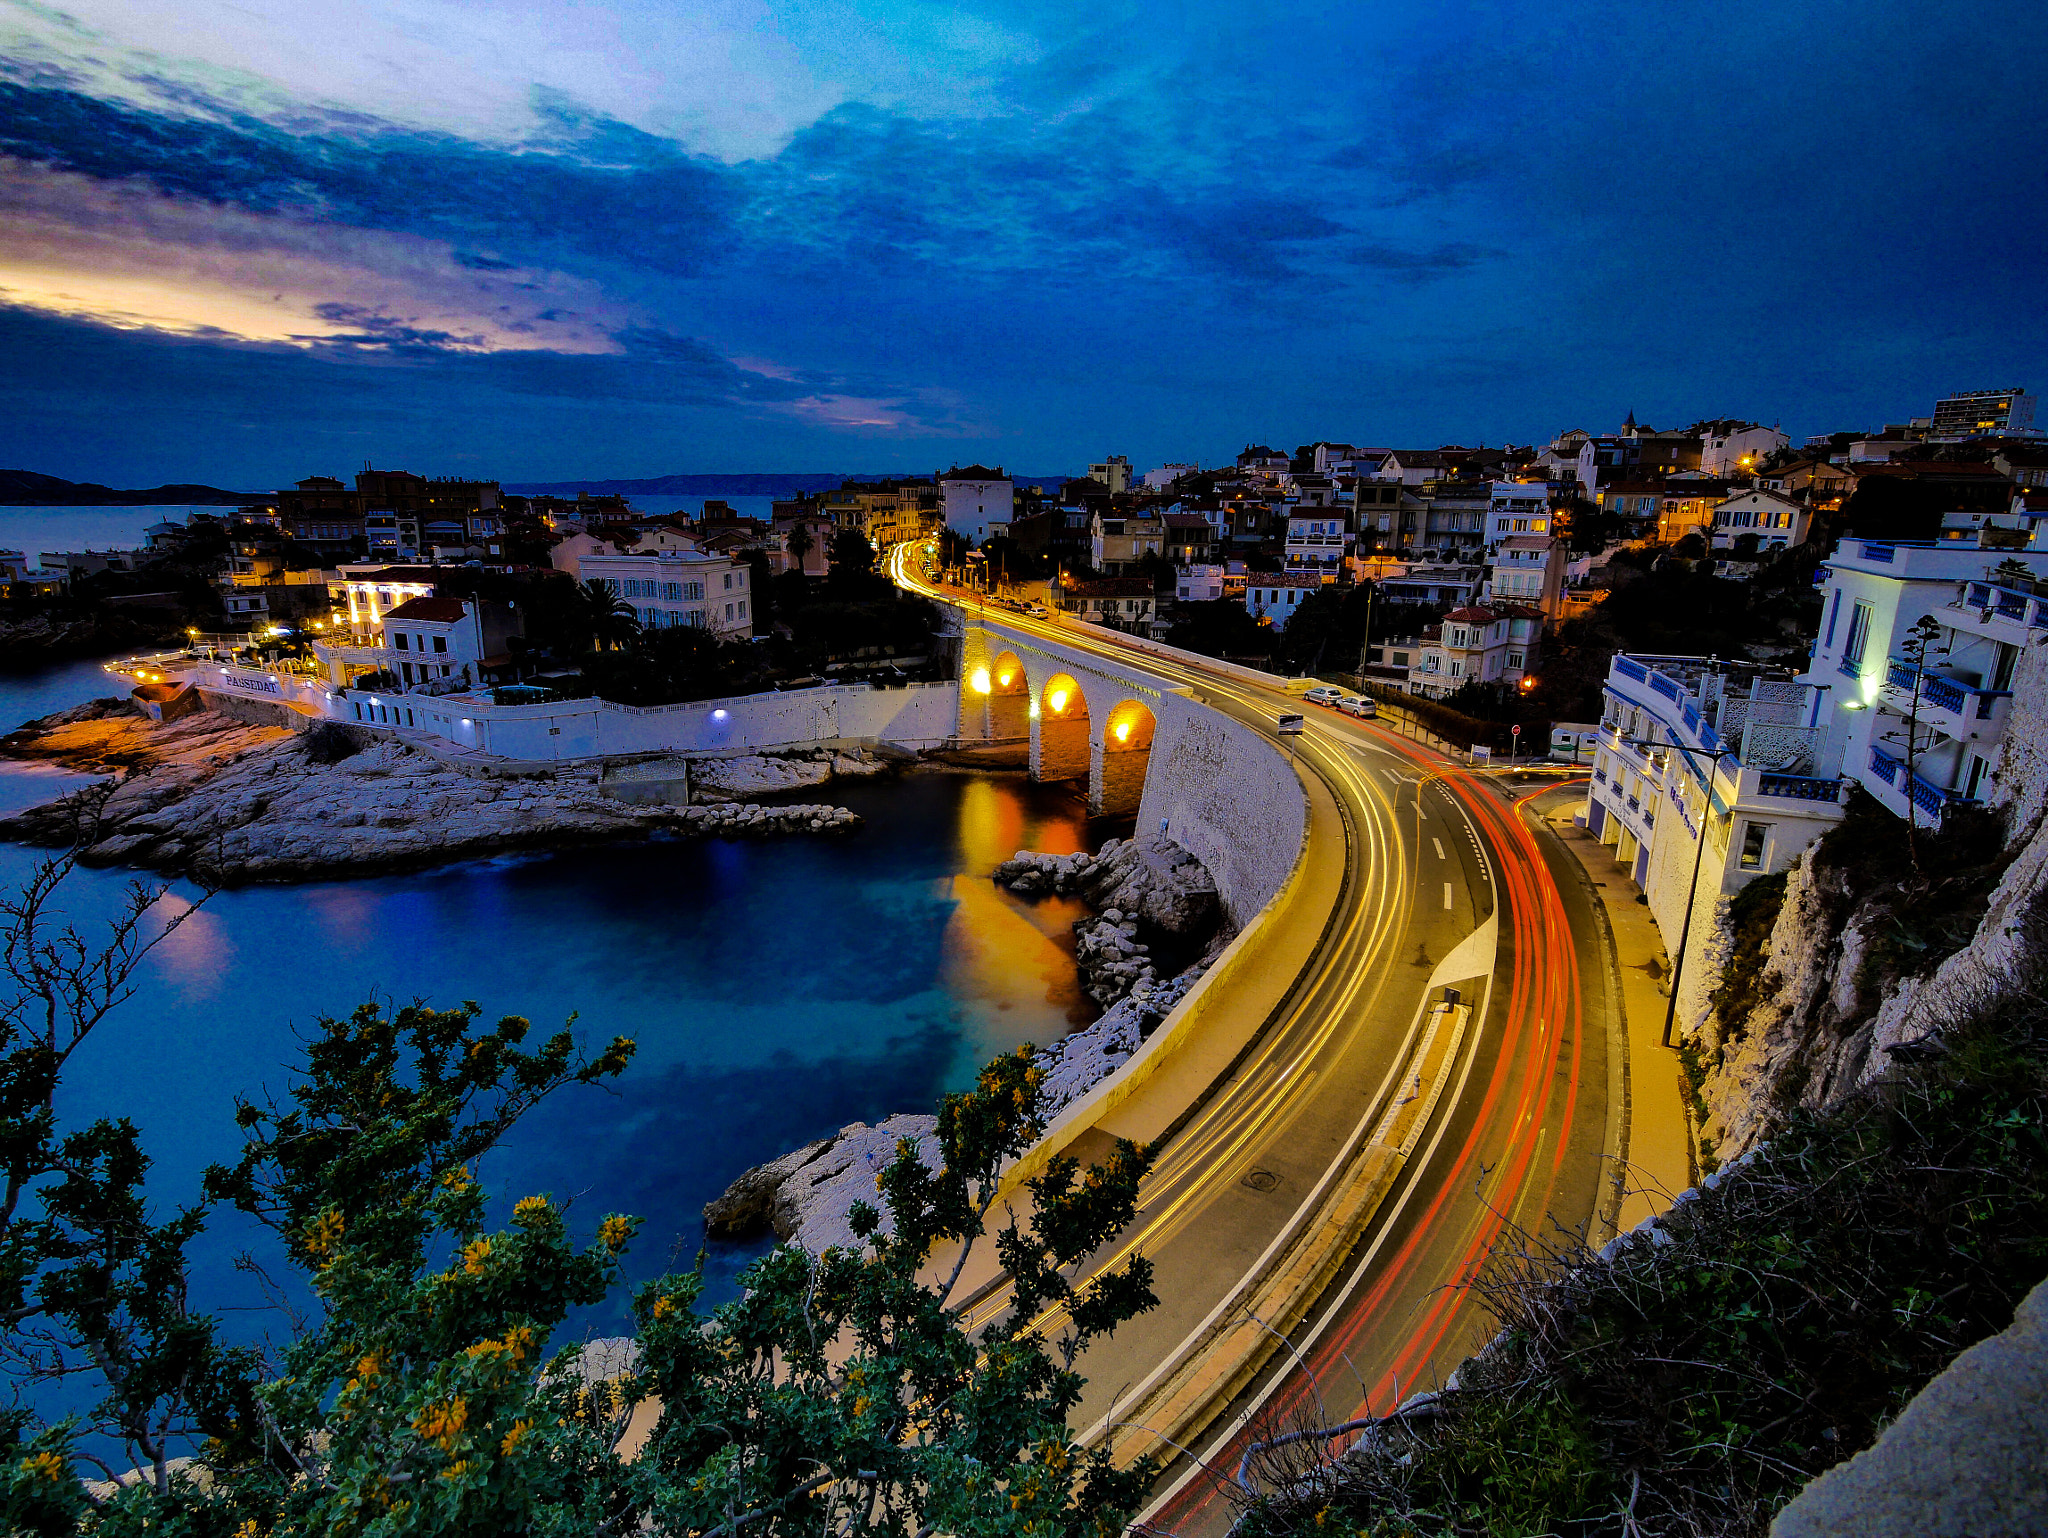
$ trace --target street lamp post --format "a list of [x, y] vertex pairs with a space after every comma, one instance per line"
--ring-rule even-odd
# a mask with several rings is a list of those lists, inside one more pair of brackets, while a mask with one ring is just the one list
[[[1707, 822], [1712, 813], [1711, 774], [1702, 783], [1708, 794], [1704, 799], [1688, 901], [1675, 954], [1661, 1043], [1664, 1048], [1671, 1048], [1677, 997], [1696, 900], [1698, 884], [1707, 836]], [[1694, 752], [1712, 757], [1716, 769], [1721, 758], [1737, 755], [1739, 749], [1724, 749], [1711, 752], [1703, 749], [1688, 749], [1677, 743], [1667, 744], [1644, 740], [1623, 738], [1623, 742], [1636, 747], [1666, 749], [1689, 755]]]

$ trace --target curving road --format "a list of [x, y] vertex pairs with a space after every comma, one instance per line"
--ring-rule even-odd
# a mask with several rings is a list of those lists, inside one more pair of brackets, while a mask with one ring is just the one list
[[[1234, 1514], [1214, 1475], [1236, 1470], [1249, 1440], [1310, 1414], [1341, 1423], [1436, 1382], [1491, 1332], [1490, 1320], [1465, 1286], [1510, 1224], [1540, 1234], [1556, 1224], [1600, 1238], [1605, 1160], [1620, 1155], [1620, 1070], [1607, 1053], [1614, 1000], [1605, 939], [1571, 857], [1521, 815], [1517, 802], [1545, 789], [1468, 771], [1377, 723], [1357, 722], [1191, 660], [1170, 660], [1101, 630], [998, 611], [1002, 624], [1173, 680], [1211, 706], [1270, 735], [1279, 712], [1305, 712], [1308, 730], [1292, 744], [1310, 802], [1309, 844], [1282, 923], [1258, 936], [1257, 964], [1232, 980], [1232, 1004], [1262, 1014], [1243, 1052], [1195, 1081], [1172, 1076], [1092, 1137], [1166, 1135], [1136, 1222], [1104, 1264], [1140, 1249], [1154, 1261], [1162, 1305], [1093, 1350], [1083, 1365], [1091, 1386], [1078, 1418], [1091, 1434], [1171, 1459], [1145, 1519], [1152, 1528], [1188, 1535], [1223, 1531]], [[1359, 1178], [1359, 1155], [1375, 1124], [1412, 1092], [1430, 1005], [1456, 987], [1471, 1013], [1449, 1056], [1431, 1059], [1429, 1101], [1409, 1155], [1336, 1265], [1305, 1273], [1285, 1335], [1250, 1381], [1229, 1378], [1193, 1445], [1160, 1446], [1162, 1427], [1131, 1424], [1132, 1405], [1151, 1408], [1251, 1305], [1250, 1277], [1273, 1275], [1280, 1256]], [[929, 585], [898, 546], [890, 570], [902, 587], [961, 604], [975, 599]], [[1002, 1306], [998, 1289], [981, 1306], [981, 1317]]]

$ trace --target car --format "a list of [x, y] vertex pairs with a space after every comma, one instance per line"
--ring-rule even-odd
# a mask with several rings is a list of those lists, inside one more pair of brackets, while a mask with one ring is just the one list
[[1344, 697], [1343, 690], [1330, 686], [1319, 686], [1306, 691], [1302, 697], [1306, 702], [1335, 707]]
[[1363, 719], [1370, 719], [1377, 716], [1376, 702], [1370, 698], [1355, 696], [1347, 696], [1338, 702], [1337, 708], [1347, 714]]
[[1044, 605], [1036, 603], [1026, 605], [1025, 611], [1027, 615], [1037, 618], [1048, 618], [1048, 612]]

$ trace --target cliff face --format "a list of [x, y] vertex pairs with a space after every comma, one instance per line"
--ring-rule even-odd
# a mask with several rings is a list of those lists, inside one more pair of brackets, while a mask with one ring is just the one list
[[[1921, 873], [1906, 860], [1903, 824], [1879, 811], [1856, 817], [1805, 853], [1787, 876], [1782, 906], [1765, 942], [1761, 979], [1739, 1008], [1710, 1009], [1698, 1036], [1706, 1071], [1701, 1091], [1709, 1114], [1703, 1133], [1720, 1159], [1738, 1155], [1768, 1136], [1792, 1109], [1827, 1109], [1904, 1058], [1939, 1049], [1942, 1026], [2015, 974], [2024, 914], [2048, 887], [2048, 654], [2035, 650], [2024, 657], [2015, 681], [2014, 707], [1988, 801], [2002, 820], [2003, 850], [1957, 849], [1971, 836], [1965, 831], [1921, 836]], [[1740, 949], [1725, 931], [1720, 942], [1724, 955]]]

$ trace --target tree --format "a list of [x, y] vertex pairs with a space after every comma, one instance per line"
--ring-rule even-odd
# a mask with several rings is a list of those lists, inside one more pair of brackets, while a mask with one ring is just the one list
[[[1912, 672], [1912, 683], [1907, 695], [1903, 733], [1887, 733], [1888, 740], [1902, 743], [1906, 778], [1903, 790], [1906, 803], [1906, 838], [1909, 861], [1917, 878], [1923, 877], [1916, 834], [1919, 809], [1915, 796], [1919, 755], [1923, 744], [1920, 719], [1926, 668], [1930, 657], [1946, 654], [1948, 648], [1936, 646], [1942, 635], [1942, 627], [1932, 615], [1925, 615], [1910, 628], [1900, 642], [1900, 655]], [[1935, 813], [1932, 821], [1938, 827], [1940, 814]]]
[[616, 586], [605, 578], [588, 578], [581, 583], [579, 593], [585, 625], [596, 649], [601, 651], [623, 644], [639, 633], [639, 620], [633, 608], [622, 599]]
[[815, 547], [816, 542], [805, 522], [800, 519], [793, 522], [785, 538], [785, 549], [795, 569], [801, 571], [808, 553]]
[[[45, 920], [64, 860], [8, 910], [7, 966], [17, 988], [0, 1045], [0, 1142], [15, 1199], [0, 1216], [0, 1257], [16, 1359], [42, 1348], [30, 1322], [79, 1332], [110, 1386], [105, 1422], [126, 1439], [148, 1477], [94, 1506], [72, 1475], [71, 1424], [35, 1430], [26, 1411], [0, 1412], [0, 1510], [10, 1531], [108, 1535], [654, 1533], [710, 1538], [951, 1532], [1113, 1538], [1136, 1507], [1152, 1471], [1073, 1444], [1065, 1426], [1083, 1385], [1073, 1365], [1088, 1344], [1155, 1303], [1142, 1255], [1085, 1276], [1088, 1258], [1131, 1222], [1150, 1153], [1120, 1141], [1090, 1169], [1060, 1157], [1007, 1201], [1002, 1173], [1043, 1129], [1041, 1071], [1028, 1048], [994, 1061], [971, 1090], [942, 1101], [929, 1162], [907, 1141], [850, 1218], [857, 1245], [814, 1255], [785, 1244], [749, 1268], [739, 1299], [703, 1313], [701, 1272], [664, 1275], [636, 1292], [637, 1339], [607, 1354], [549, 1345], [570, 1311], [605, 1297], [638, 1224], [612, 1212], [574, 1236], [568, 1207], [540, 1193], [522, 1197], [498, 1227], [473, 1166], [542, 1099], [625, 1072], [634, 1044], [621, 1038], [586, 1057], [567, 1028], [528, 1048], [525, 1019], [481, 1023], [476, 1006], [377, 1005], [315, 1023], [293, 1086], [280, 1099], [239, 1105], [244, 1152], [205, 1173], [206, 1201], [231, 1204], [266, 1225], [316, 1301], [279, 1360], [221, 1345], [212, 1318], [187, 1302], [182, 1249], [205, 1216], [197, 1207], [157, 1225], [143, 1209], [136, 1129], [124, 1121], [59, 1135], [52, 1105], [65, 1057], [126, 995], [151, 894], [142, 887], [103, 952]], [[993, 1242], [1009, 1298], [992, 1322], [970, 1331], [958, 1291], [982, 1242]], [[645, 1446], [625, 1457], [626, 1431], [638, 1406], [653, 1412]]]

